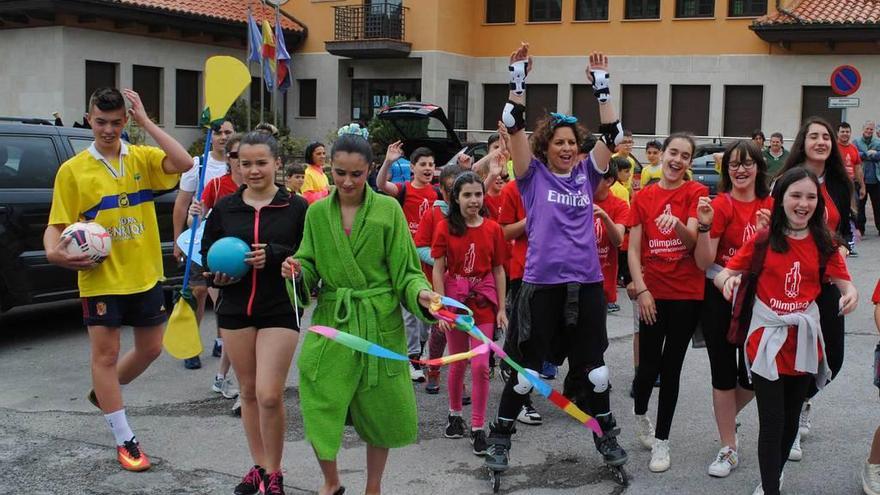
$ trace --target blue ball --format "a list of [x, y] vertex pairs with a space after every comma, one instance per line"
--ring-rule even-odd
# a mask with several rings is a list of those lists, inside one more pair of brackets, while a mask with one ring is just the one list
[[251, 266], [245, 263], [246, 254], [252, 250], [247, 243], [236, 237], [224, 237], [215, 242], [208, 251], [207, 260], [208, 267], [211, 272], [218, 272], [226, 274], [234, 278], [241, 278], [250, 270]]

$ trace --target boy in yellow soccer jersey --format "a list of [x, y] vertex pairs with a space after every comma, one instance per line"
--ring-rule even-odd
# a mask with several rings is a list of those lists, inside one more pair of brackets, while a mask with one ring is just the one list
[[[120, 385], [128, 384], [143, 372], [160, 353], [166, 317], [161, 284], [163, 269], [158, 227], [153, 199], [154, 192], [174, 188], [180, 175], [192, 167], [192, 159], [184, 148], [149, 119], [137, 93], [127, 89], [102, 88], [95, 91], [89, 101], [88, 120], [95, 138], [92, 145], [63, 164], [56, 174], [52, 205], [44, 238], [44, 245], [49, 262], [78, 272], [78, 283], [83, 309], [83, 317], [90, 339], [93, 390], [89, 394], [89, 400], [103, 412], [116, 440], [118, 460], [125, 470], [144, 471], [151, 466], [128, 424], [123, 405]], [[110, 256], [100, 264], [95, 264], [84, 254], [72, 255], [66, 251], [71, 238], [60, 239], [65, 227], [77, 221], [93, 221], [103, 226], [113, 238]], [[159, 148], [125, 144], [120, 138], [129, 116], [159, 144]], [[135, 346], [119, 359], [120, 328], [123, 324], [133, 326]], [[130, 102], [130, 110], [126, 113], [125, 99]]]

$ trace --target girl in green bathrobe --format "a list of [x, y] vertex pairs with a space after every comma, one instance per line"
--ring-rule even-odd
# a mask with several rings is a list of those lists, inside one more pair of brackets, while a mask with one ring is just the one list
[[[360, 135], [342, 134], [332, 148], [332, 175], [336, 187], [329, 197], [314, 203], [308, 210], [303, 240], [297, 253], [283, 264], [282, 272], [285, 277], [295, 276], [305, 285], [306, 293], [321, 280], [322, 286], [311, 324], [327, 326], [361, 337], [401, 354], [406, 354], [406, 343], [400, 305], [431, 323], [427, 307], [440, 296], [433, 292], [420, 268], [418, 256], [401, 209], [393, 198], [379, 195], [366, 186], [372, 155], [369, 143]], [[351, 424], [367, 444], [367, 494], [380, 494], [381, 480], [389, 449], [415, 443], [417, 435], [416, 402], [406, 362], [388, 360], [361, 354], [312, 332], [306, 334], [298, 364], [300, 375], [300, 400], [306, 436], [313, 446], [324, 476], [319, 495], [338, 495], [344, 492], [338, 476], [336, 460], [345, 424]]]

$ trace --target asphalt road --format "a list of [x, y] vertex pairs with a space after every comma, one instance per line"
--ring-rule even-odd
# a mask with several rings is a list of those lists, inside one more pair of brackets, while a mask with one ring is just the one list
[[[162, 355], [146, 373], [124, 391], [130, 422], [155, 466], [146, 473], [123, 472], [116, 463], [112, 437], [102, 416], [84, 399], [90, 385], [87, 337], [81, 323], [77, 302], [16, 309], [0, 317], [0, 493], [61, 494], [228, 494], [251, 464], [239, 420], [230, 415], [231, 403], [209, 390], [218, 359], [203, 355], [204, 368], [190, 372], [170, 356]], [[705, 470], [720, 447], [712, 413], [708, 360], [704, 349], [690, 349], [686, 360], [678, 409], [671, 435], [672, 469], [657, 475], [647, 470], [650, 453], [639, 448], [634, 437], [628, 386], [632, 377], [632, 311], [625, 303], [623, 311], [608, 317], [611, 345], [606, 357], [613, 374], [612, 407], [623, 430], [621, 441], [630, 454], [631, 485], [626, 489], [615, 484], [595, 451], [591, 436], [539, 396], [534, 403], [545, 416], [544, 426], [520, 426], [514, 441], [511, 468], [502, 480], [502, 494], [656, 494], [751, 493], [758, 481], [756, 409], [752, 403], [741, 415], [741, 466], [726, 479], [709, 478]], [[861, 494], [859, 474], [878, 420], [878, 390], [870, 383], [873, 351], [878, 339], [869, 298], [880, 273], [880, 239], [872, 235], [860, 245], [861, 256], [848, 262], [863, 299], [859, 308], [847, 321], [846, 358], [841, 375], [814, 402], [813, 433], [804, 440], [804, 460], [787, 466], [784, 494]], [[468, 494], [491, 493], [482, 460], [470, 453], [468, 441], [442, 438], [447, 408], [445, 388], [438, 397], [427, 395], [417, 388], [420, 428], [419, 443], [392, 451], [383, 489], [389, 494]], [[290, 494], [314, 493], [322, 478], [310, 447], [304, 441], [299, 411], [296, 367], [291, 372], [287, 394], [288, 426], [284, 458], [286, 491]], [[339, 458], [343, 482], [351, 493], [362, 493], [365, 480], [364, 447], [352, 430], [347, 432]], [[493, 379], [489, 416], [494, 414], [502, 384]], [[208, 345], [213, 335], [213, 314], [202, 325], [203, 341]], [[123, 346], [131, 345], [131, 331], [126, 331]]]

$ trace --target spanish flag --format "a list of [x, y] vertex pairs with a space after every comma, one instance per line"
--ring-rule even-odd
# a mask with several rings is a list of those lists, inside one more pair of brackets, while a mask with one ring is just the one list
[[262, 25], [262, 53], [264, 73], [263, 78], [268, 90], [272, 91], [275, 85], [276, 63], [276, 47], [273, 33], [273, 29], [271, 25], [267, 20], [263, 20]]

